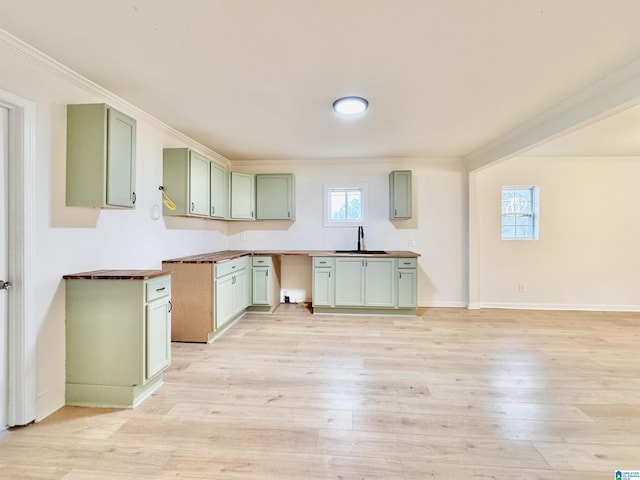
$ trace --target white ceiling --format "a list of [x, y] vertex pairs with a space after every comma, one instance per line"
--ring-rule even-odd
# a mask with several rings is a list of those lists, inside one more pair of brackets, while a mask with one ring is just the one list
[[[640, 58], [640, 0], [0, 0], [0, 27], [161, 120], [231, 160], [287, 158], [464, 157], [606, 75]], [[535, 149], [533, 153], [543, 155], [565, 154], [640, 155], [640, 105]], [[371, 102], [367, 114], [356, 119], [341, 119], [330, 109], [334, 98], [345, 95], [362, 95]]]

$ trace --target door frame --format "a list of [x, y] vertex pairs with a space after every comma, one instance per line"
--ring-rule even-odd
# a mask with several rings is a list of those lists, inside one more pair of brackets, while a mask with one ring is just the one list
[[9, 426], [26, 425], [36, 419], [36, 346], [35, 297], [33, 287], [35, 261], [35, 190], [34, 186], [35, 168], [36, 107], [33, 102], [0, 88], [0, 104], [9, 110], [8, 203], [9, 218], [8, 225], [8, 279], [14, 285], [8, 297], [8, 386], [9, 390], [7, 420]]

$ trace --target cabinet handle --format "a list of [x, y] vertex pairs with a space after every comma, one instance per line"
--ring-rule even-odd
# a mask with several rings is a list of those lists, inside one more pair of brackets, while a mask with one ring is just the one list
[[215, 212], [215, 206], [212, 206], [211, 209], [211, 215], [213, 216]]
[[194, 202], [191, 202], [191, 212], [193, 212], [195, 208]]
[[268, 269], [266, 272], [266, 277], [268, 277]]
[[402, 272], [399, 272], [399, 279], [403, 278], [402, 277]]
[[397, 209], [394, 209], [394, 216], [397, 216]]
[[321, 261], [318, 263], [322, 264], [326, 264], [327, 262], [325, 261]]
[[235, 269], [236, 267], [236, 265], [232, 265], [232, 267], [230, 268]]
[[288, 214], [288, 218], [291, 218], [291, 213], [289, 210]]
[[136, 202], [137, 196], [136, 198], [136, 193], [134, 192], [132, 192], [133, 204], [137, 203]]
[[327, 272], [329, 273], [328, 278], [331, 278], [331, 271]]
[[172, 309], [172, 302], [170, 301], [168, 302], [169, 308], [168, 312], [171, 313]]
[[160, 287], [162, 288], [157, 288], [156, 291], [159, 292], [160, 292], [166, 289], [166, 287]]

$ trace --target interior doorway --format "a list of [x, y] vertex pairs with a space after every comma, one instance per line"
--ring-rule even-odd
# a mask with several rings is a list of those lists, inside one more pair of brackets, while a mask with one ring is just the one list
[[[0, 105], [0, 235], [0, 287], [4, 287], [4, 282], [9, 280], [8, 273], [8, 229], [9, 225], [8, 204], [8, 156], [9, 128], [9, 110]], [[8, 300], [9, 290], [0, 288], [0, 430], [5, 429], [8, 423], [9, 375], [8, 364]]]

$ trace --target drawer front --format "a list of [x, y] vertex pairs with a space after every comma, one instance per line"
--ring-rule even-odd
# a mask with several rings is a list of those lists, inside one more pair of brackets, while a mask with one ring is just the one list
[[334, 266], [334, 259], [330, 257], [313, 257], [313, 267], [318, 267], [323, 268], [321, 267], [329, 268]]
[[228, 274], [239, 271], [246, 268], [246, 257], [242, 257], [218, 263], [215, 264], [215, 278], [219, 278]]
[[171, 276], [164, 276], [154, 279], [148, 280], [145, 287], [146, 297], [146, 301], [149, 302], [159, 298], [171, 295]]
[[252, 259], [252, 265], [255, 266], [270, 266], [271, 264], [271, 257], [269, 256], [253, 256]]
[[417, 268], [417, 258], [398, 258], [397, 261], [398, 268]]

